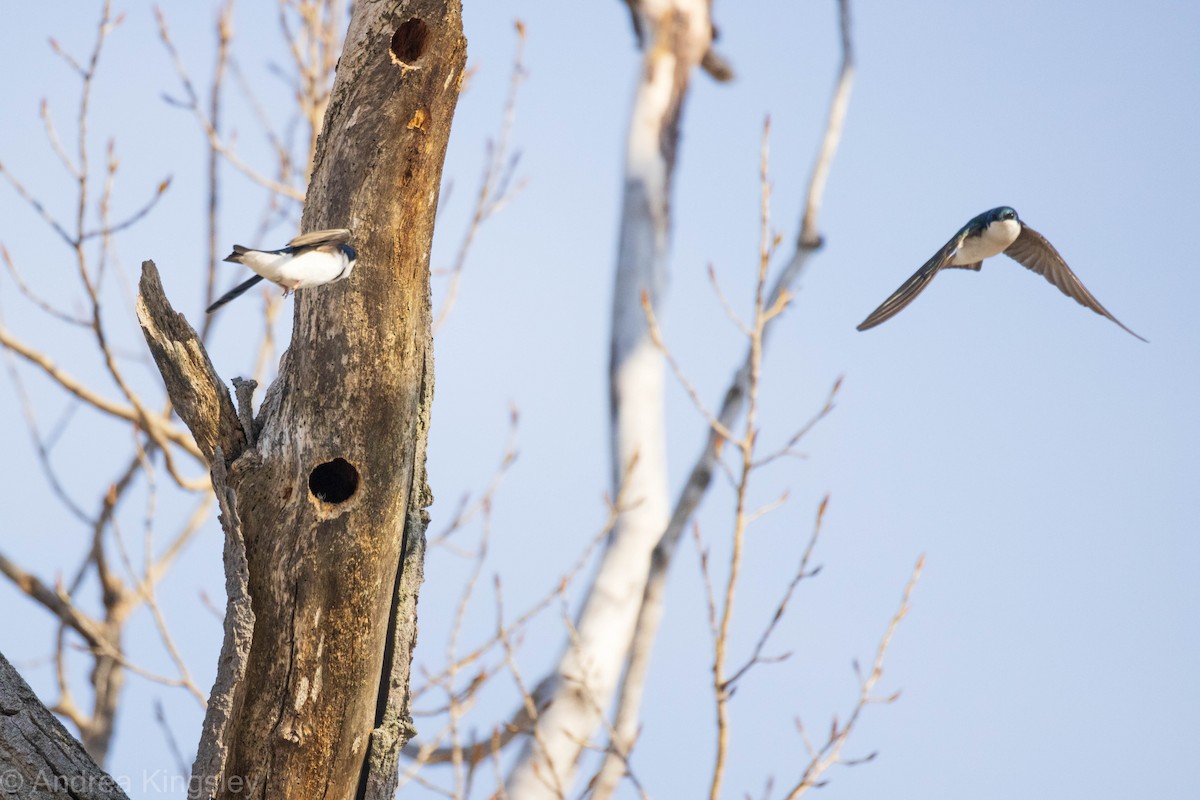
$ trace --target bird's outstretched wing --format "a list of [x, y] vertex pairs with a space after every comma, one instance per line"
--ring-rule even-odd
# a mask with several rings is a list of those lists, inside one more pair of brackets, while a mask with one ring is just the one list
[[914, 274], [858, 326], [856, 330], [863, 331], [880, 324], [895, 315], [914, 300], [926, 287], [940, 270], [948, 265], [961, 246], [966, 230], [965, 228], [949, 241]]
[[1022, 224], [1020, 233], [1015, 241], [1005, 250], [1005, 254], [1032, 271], [1044, 277], [1063, 293], [1085, 307], [1107, 318], [1135, 337], [1143, 341], [1148, 341], [1129, 329], [1099, 303], [1069, 268], [1062, 257], [1048, 240], [1028, 226]]
[[222, 296], [206, 309], [206, 313], [210, 314], [224, 305], [242, 294], [259, 282], [263, 280], [262, 276], [257, 274], [238, 285]]
[[351, 237], [351, 231], [347, 229], [324, 229], [301, 234], [288, 243], [288, 247], [296, 248], [301, 247], [310, 247], [322, 245], [339, 245], [348, 243]]

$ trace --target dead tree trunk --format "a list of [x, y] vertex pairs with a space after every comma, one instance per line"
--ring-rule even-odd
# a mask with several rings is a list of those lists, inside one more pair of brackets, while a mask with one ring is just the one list
[[[460, 0], [358, 0], [354, 8], [317, 152], [303, 215], [303, 229], [351, 228], [359, 262], [349, 280], [297, 293], [293, 338], [256, 419], [242, 423], [190, 326], [166, 305], [152, 263], [144, 271], [138, 308], [144, 331], [177, 410], [211, 463], [226, 535], [231, 597], [227, 639], [193, 777], [193, 797], [392, 797], [396, 783], [396, 756], [409, 735], [408, 685], [424, 550], [425, 508], [431, 500], [423, 471], [433, 376], [430, 319], [429, 260], [442, 166], [465, 60]], [[244, 541], [244, 584], [237, 579]]]

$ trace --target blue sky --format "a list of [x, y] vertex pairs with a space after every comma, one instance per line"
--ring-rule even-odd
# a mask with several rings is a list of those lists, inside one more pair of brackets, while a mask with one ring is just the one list
[[[1169, 235], [1196, 231], [1200, 5], [1179, 1], [1136, 5], [944, 2], [854, 5], [858, 78], [820, 224], [826, 239], [770, 345], [763, 389], [763, 440], [782, 443], [817, 410], [835, 379], [845, 376], [835, 411], [801, 445], [806, 456], [764, 470], [753, 492], [761, 503], [789, 489], [789, 503], [753, 528], [734, 646], [746, 653], [795, 567], [821, 496], [832, 495], [817, 559], [823, 574], [802, 586], [776, 644], [794, 655], [751, 676], [733, 701], [734, 749], [727, 795], [759, 794], [768, 774], [785, 786], [803, 758], [793, 716], [819, 732], [854, 699], [853, 659], [868, 660], [919, 554], [927, 569], [887, 662], [883, 691], [903, 690], [897, 704], [869, 709], [848, 755], [881, 752], [872, 764], [835, 771], [822, 797], [1185, 796], [1193, 785], [1200, 655], [1194, 614], [1200, 603], [1197, 333], [1192, 320], [1200, 273]], [[480, 233], [453, 316], [437, 340], [437, 388], [429, 457], [435, 532], [464, 492], [484, 487], [504, 448], [510, 404], [520, 409], [519, 456], [495, 502], [490, 561], [514, 613], [553, 585], [602, 522], [608, 469], [605, 372], [623, 137], [638, 62], [623, 4], [468, 1], [469, 60], [480, 69], [458, 110], [445, 176], [454, 182], [432, 257], [442, 267], [452, 258], [503, 99], [518, 16], [528, 26], [527, 68], [514, 135], [527, 188]], [[698, 77], [686, 108], [675, 196], [674, 240], [664, 336], [705, 398], [715, 405], [744, 348], [707, 283], [711, 263], [734, 304], [748, 309], [758, 243], [758, 149], [764, 116], [770, 116], [774, 226], [790, 243], [837, 65], [835, 3], [767, 3], [748, 10], [717, 2], [720, 45], [739, 75], [729, 86]], [[125, 269], [155, 257], [171, 297], [195, 322], [201, 313], [203, 143], [191, 120], [159, 97], [179, 91], [145, 3], [129, 2], [97, 84], [96, 154], [111, 135], [122, 158], [118, 207], [135, 209], [166, 173], [174, 183], [153, 216], [117, 241]], [[653, 797], [694, 796], [705, 790], [712, 740], [708, 634], [696, 558], [685, 546], [674, 570], [635, 768]], [[37, 102], [46, 96], [65, 126], [75, 100], [75, 81], [44, 44], [51, 35], [76, 53], [89, 46], [96, 9], [21, 5], [0, 33], [0, 160], [66, 216], [72, 190], [41, 135]], [[1050, 239], [1099, 301], [1151, 344], [1143, 344], [1004, 257], [986, 263], [981, 274], [946, 273], [898, 317], [864, 334], [853, 328], [975, 213], [1006, 203]], [[6, 483], [31, 501], [10, 504], [0, 536], [4, 552], [48, 577], [73, 570], [85, 534], [56, 504], [34, 462], [8, 380], [0, 390]], [[163, 599], [201, 686], [210, 682], [221, 630], [197, 594], [221, 595], [218, 528], [213, 520], [177, 569]], [[132, 796], [156, 796], [145, 772], [172, 767], [150, 719], [156, 697], [190, 756], [200, 712], [182, 693], [132, 679], [111, 769], [134, 777]], [[9, 188], [1, 189], [1, 240], [43, 292], [74, 291], [67, 254]], [[89, 508], [112, 477], [104, 446], [125, 447], [125, 434], [80, 411], [56, 453], [57, 464]], [[48, 698], [50, 621], [4, 585], [0, 648]], [[421, 663], [438, 663], [466, 564], [443, 550], [432, 553], [421, 603]], [[100, 370], [79, 334], [42, 322], [0, 276], [4, 323], [97, 382]], [[246, 6], [238, 12], [236, 56], [272, 104], [288, 101], [265, 67], [279, 54], [273, 15]], [[218, 370], [231, 377], [253, 367], [243, 342], [259, 331], [257, 300], [226, 308], [211, 351]], [[678, 386], [669, 386], [672, 484], [678, 486], [702, 442], [703, 422]], [[206, 3], [166, 8], [182, 52], [198, 74], [208, 72], [213, 11]], [[263, 192], [228, 173], [221, 236], [228, 244], [251, 236]], [[533, 679], [557, 656], [562, 627], [552, 613], [525, 638], [521, 668]], [[728, 548], [732, 495], [718, 486], [697, 520], [716, 562]], [[114, 338], [135, 358], [144, 347], [118, 281], [112, 285]], [[170, 669], [142, 618], [132, 633], [134, 649], [151, 668]], [[29, 382], [49, 427], [70, 403], [36, 378]], [[496, 687], [474, 719], [483, 728], [513, 708], [507, 687]], [[485, 636], [493, 619], [486, 592], [468, 614], [468, 635]], [[248, 119], [239, 144], [253, 157], [258, 146]], [[157, 379], [149, 366], [137, 376], [149, 391]]]

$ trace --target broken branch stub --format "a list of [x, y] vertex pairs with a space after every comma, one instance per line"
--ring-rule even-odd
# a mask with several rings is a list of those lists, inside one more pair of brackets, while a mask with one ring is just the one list
[[[356, 1], [316, 153], [301, 228], [351, 228], [359, 265], [346, 281], [297, 292], [292, 340], [254, 423], [255, 442], [250, 444], [226, 390], [211, 392], [190, 346], [158, 346], [154, 353], [173, 400], [192, 410], [179, 412], [210, 460], [218, 445], [228, 457], [228, 483], [244, 542], [254, 626], [243, 676], [229, 698], [219, 753], [208, 761], [224, 770], [214, 797], [295, 797], [391, 797], [395, 790], [397, 753], [413, 732], [408, 715], [409, 671], [416, 634], [416, 598], [422, 577], [425, 526], [430, 495], [425, 476], [425, 451], [433, 386], [429, 262], [441, 172], [466, 56], [459, 0]], [[182, 385], [192, 374], [201, 374], [200, 390]]]

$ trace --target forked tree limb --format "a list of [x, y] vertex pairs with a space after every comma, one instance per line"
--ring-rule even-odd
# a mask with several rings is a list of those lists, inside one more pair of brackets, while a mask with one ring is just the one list
[[665, 291], [671, 223], [671, 197], [683, 111], [690, 82], [712, 40], [709, 0], [640, 0], [630, 6], [641, 34], [642, 58], [630, 116], [625, 156], [624, 186], [615, 278], [609, 372], [612, 493], [625, 499], [575, 625], [575, 630], [545, 685], [548, 704], [506, 781], [506, 793], [515, 800], [547, 800], [569, 794], [581, 752], [600, 726], [616, 689], [633, 632], [652, 551], [668, 521], [669, 511], [665, 427], [663, 357], [650, 338], [641, 298], [656, 307]]
[[246, 448], [246, 440], [228, 390], [216, 371], [197, 333], [183, 315], [174, 310], [166, 297], [156, 265], [152, 260], [143, 261], [136, 307], [138, 318], [148, 346], [166, 385], [168, 394], [177, 413], [191, 432], [204, 457], [211, 462], [215, 451], [220, 448], [228, 459], [235, 459]]
[[[199, 353], [187, 346], [158, 347], [154, 352], [173, 400], [213, 464], [213, 483], [227, 483], [228, 519], [238, 521], [245, 546], [246, 582], [254, 623], [241, 679], [221, 693], [221, 741], [204, 766], [214, 797], [390, 798], [395, 790], [398, 751], [413, 733], [408, 713], [409, 672], [416, 635], [416, 599], [422, 576], [426, 507], [432, 501], [425, 477], [425, 450], [433, 390], [429, 261], [442, 166], [466, 58], [459, 0], [360, 0], [355, 3], [316, 154], [302, 220], [302, 229], [351, 228], [359, 261], [345, 281], [297, 292], [292, 340], [252, 428], [253, 443], [222, 385], [214, 390]], [[199, 375], [200, 389], [183, 385], [182, 375]], [[219, 452], [229, 465], [226, 476], [214, 464]]]
[[[744, 410], [751, 380], [751, 354], [747, 353], [745, 360], [735, 373], [716, 415], [717, 425], [710, 426], [704, 446], [672, 511], [670, 520], [652, 554], [650, 569], [620, 690], [614, 727], [618, 741], [613, 742], [596, 782], [595, 797], [609, 797], [626, 769], [620, 753], [630, 748], [636, 734], [650, 658], [663, 616], [666, 577], [682, 534], [709, 488], [725, 438], [720, 431], [733, 429]], [[830, 168], [837, 150], [853, 84], [854, 64], [848, 0], [838, 0], [842, 59], [828, 113], [825, 133], [815, 158], [794, 252], [772, 286], [765, 304], [769, 309], [786, 300], [793, 285], [823, 243], [818, 227], [818, 217]], [[762, 332], [764, 346], [775, 321], [775, 316]]]

